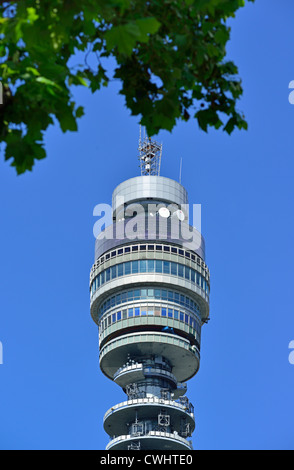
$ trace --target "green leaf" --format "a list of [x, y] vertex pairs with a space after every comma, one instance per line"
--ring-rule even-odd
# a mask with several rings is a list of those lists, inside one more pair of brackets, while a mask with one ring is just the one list
[[153, 17], [149, 17], [149, 18], [140, 19], [135, 22], [138, 27], [140, 32], [138, 36], [138, 40], [143, 42], [147, 42], [150, 34], [155, 34], [159, 29], [161, 25], [161, 24], [157, 19]]
[[70, 131], [76, 131], [78, 130], [76, 120], [72, 112], [71, 108], [67, 107], [63, 109], [61, 113], [56, 113], [56, 116], [60, 124], [61, 129], [63, 132]]
[[27, 19], [30, 23], [34, 23], [39, 17], [37, 13], [36, 14], [36, 9], [32, 7], [28, 7], [30, 8], [27, 8]]
[[139, 19], [121, 26], [115, 26], [105, 33], [105, 37], [107, 44], [108, 51], [113, 49], [117, 47], [119, 52], [126, 55], [131, 55], [132, 52], [137, 42], [137, 41], [145, 43], [149, 41], [149, 35], [157, 32], [161, 24], [154, 18], [146, 18], [142, 19]]
[[84, 109], [84, 107], [83, 106], [79, 106], [76, 110], [75, 114], [76, 118], [80, 118], [81, 117], [85, 114]]
[[45, 85], [54, 87], [60, 90], [62, 90], [62, 88], [57, 84], [51, 80], [46, 78], [47, 77], [37, 77], [36, 80], [39, 83], [41, 83]]
[[230, 118], [224, 128], [224, 131], [228, 133], [230, 135], [233, 131], [236, 124], [235, 118], [231, 117], [233, 118]]
[[128, 28], [125, 24], [124, 26], [120, 26], [114, 27], [105, 33], [105, 37], [107, 44], [107, 49], [110, 51], [117, 47], [119, 53], [127, 55], [131, 55], [136, 42], [136, 39], [132, 32], [130, 32], [130, 25]]

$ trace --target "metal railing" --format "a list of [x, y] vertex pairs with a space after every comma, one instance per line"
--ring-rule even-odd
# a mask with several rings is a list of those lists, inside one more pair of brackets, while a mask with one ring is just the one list
[[[183, 437], [180, 436], [177, 432], [171, 433], [159, 431], [150, 431], [145, 434], [140, 436], [140, 439], [145, 438], [151, 437], [160, 438], [165, 438], [170, 440], [179, 442], [191, 449], [192, 449], [192, 442], [189, 441]], [[109, 439], [111, 439], [107, 446], [106, 445], [106, 450], [110, 449], [113, 446], [118, 443], [122, 441], [131, 440], [133, 439], [133, 436], [130, 434], [126, 435], [122, 435], [117, 437], [113, 436]], [[138, 437], [135, 438], [138, 439]]]
[[193, 413], [189, 410], [195, 408], [188, 401], [189, 405], [180, 403], [180, 400], [166, 400], [161, 398], [153, 397], [147, 397], [145, 398], [139, 398], [126, 401], [120, 403], [114, 406], [107, 411], [104, 416], [104, 423], [108, 417], [115, 412], [133, 405], [145, 405], [150, 404], [170, 406], [179, 410], [179, 411], [183, 411], [191, 415], [191, 418], [195, 419]]

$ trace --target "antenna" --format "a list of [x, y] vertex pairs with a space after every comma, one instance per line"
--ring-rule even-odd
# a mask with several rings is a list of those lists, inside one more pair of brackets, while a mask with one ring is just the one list
[[146, 135], [144, 127], [144, 136], [142, 139], [142, 135], [141, 124], [140, 127], [139, 148], [138, 146], [139, 153], [138, 157], [139, 161], [139, 165], [141, 169], [141, 176], [152, 175], [159, 176], [160, 174], [161, 159], [162, 153], [162, 144], [160, 144]]
[[181, 183], [182, 169], [182, 158], [181, 156], [180, 165], [180, 169], [179, 180], [180, 185]]

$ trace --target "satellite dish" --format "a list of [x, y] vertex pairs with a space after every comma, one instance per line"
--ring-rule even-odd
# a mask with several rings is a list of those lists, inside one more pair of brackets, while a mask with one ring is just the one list
[[185, 219], [185, 215], [183, 211], [181, 210], [177, 210], [175, 213], [175, 214], [178, 218], [180, 221], [184, 221]]
[[159, 209], [159, 215], [164, 218], [168, 218], [170, 215], [170, 211], [165, 207], [163, 207]]

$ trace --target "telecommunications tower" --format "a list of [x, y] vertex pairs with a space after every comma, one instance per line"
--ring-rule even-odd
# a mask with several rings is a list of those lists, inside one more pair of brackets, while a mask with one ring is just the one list
[[[160, 176], [162, 145], [147, 137], [142, 137], [140, 132], [138, 160], [142, 175], [124, 181], [115, 188], [112, 199], [113, 221], [97, 238], [95, 245], [95, 261], [90, 274], [90, 294], [91, 314], [99, 329], [100, 368], [105, 375], [123, 389], [126, 396], [124, 400], [107, 411], [104, 417], [104, 428], [110, 439], [106, 450], [192, 450], [191, 437], [195, 427], [194, 408], [186, 395], [187, 383], [199, 370], [201, 326], [209, 319], [209, 302], [210, 276], [205, 260], [205, 246], [203, 236], [188, 223], [189, 212], [187, 192], [183, 186], [176, 181]], [[187, 233], [193, 236], [188, 241]]]

